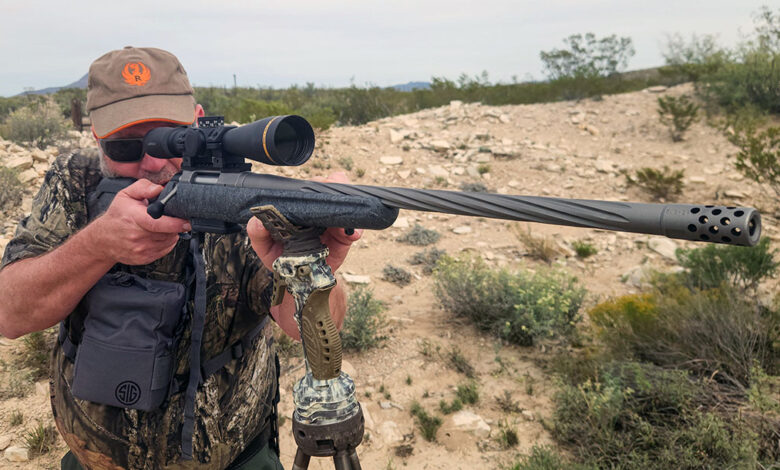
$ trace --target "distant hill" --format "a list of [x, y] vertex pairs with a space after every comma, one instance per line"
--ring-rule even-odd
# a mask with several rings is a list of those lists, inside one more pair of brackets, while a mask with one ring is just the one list
[[54, 93], [61, 89], [73, 88], [77, 88], [86, 89], [87, 85], [87, 79], [88, 75], [86, 74], [76, 81], [64, 86], [58, 87], [51, 87], [43, 89], [30, 91], [26, 91], [16, 96], [25, 95], [38, 95]]
[[395, 85], [391, 87], [399, 91], [412, 91], [416, 89], [429, 89], [431, 84], [428, 82], [423, 82], [416, 81], [412, 82], [409, 82], [405, 84]]

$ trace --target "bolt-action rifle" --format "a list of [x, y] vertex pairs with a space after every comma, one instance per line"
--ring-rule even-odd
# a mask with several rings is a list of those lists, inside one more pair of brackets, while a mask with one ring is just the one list
[[360, 469], [356, 449], [363, 437], [363, 416], [352, 379], [341, 371], [341, 340], [329, 314], [328, 295], [337, 282], [325, 260], [328, 252], [318, 237], [326, 227], [381, 229], [391, 226], [400, 209], [404, 209], [662, 235], [679, 239], [750, 246], [757, 244], [761, 230], [761, 216], [754, 208], [695, 204], [654, 204], [507, 195], [314, 182], [252, 172], [246, 158], [271, 165], [298, 166], [308, 161], [314, 149], [314, 131], [304, 118], [290, 115], [270, 117], [240, 127], [224, 125], [222, 117], [199, 118], [198, 127], [158, 128], [149, 132], [143, 142], [147, 154], [160, 158], [183, 158], [181, 172], [174, 176], [147, 211], [155, 218], [166, 215], [190, 220], [194, 232], [230, 233], [241, 230], [252, 216], [257, 216], [275, 239], [283, 243], [284, 251], [274, 264], [274, 305], [280, 303], [286, 289], [295, 298], [295, 317], [301, 332], [307, 373], [294, 387], [293, 433], [298, 447], [293, 470], [307, 469], [311, 456], [333, 456], [336, 469]]

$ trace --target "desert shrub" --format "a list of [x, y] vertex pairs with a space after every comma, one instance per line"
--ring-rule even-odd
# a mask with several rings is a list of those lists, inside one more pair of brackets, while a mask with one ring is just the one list
[[749, 247], [709, 244], [701, 248], [683, 250], [678, 250], [677, 254], [678, 262], [687, 270], [680, 275], [690, 288], [709, 289], [718, 287], [725, 283], [743, 290], [753, 289], [763, 280], [775, 275], [780, 262], [774, 260], [777, 250], [770, 248], [770, 240], [765, 237], [755, 246]]
[[452, 258], [444, 255], [440, 260], [434, 275], [436, 295], [443, 307], [456, 315], [470, 319], [478, 328], [490, 332], [511, 343], [528, 346], [533, 344], [537, 339], [559, 336], [569, 336], [575, 333], [575, 326], [579, 319], [579, 309], [585, 293], [584, 289], [578, 286], [576, 279], [560, 272], [548, 271], [533, 273], [521, 270], [511, 273], [505, 269], [493, 270], [480, 259], [473, 257]]
[[437, 432], [442, 423], [441, 418], [430, 415], [425, 411], [419, 403], [413, 402], [410, 409], [410, 413], [414, 417], [420, 431], [424, 439], [430, 442], [435, 441]]
[[385, 308], [384, 303], [374, 298], [371, 290], [364, 287], [359, 287], [349, 295], [347, 311], [343, 327], [340, 333], [342, 342], [344, 348], [361, 351], [378, 346], [388, 338], [380, 333], [385, 324], [383, 312]]
[[682, 193], [684, 185], [683, 179], [685, 174], [683, 170], [672, 171], [665, 165], [662, 170], [646, 167], [636, 170], [634, 178], [627, 173], [624, 173], [629, 186], [638, 186], [656, 199], [673, 200]]
[[514, 400], [512, 394], [511, 390], [504, 390], [502, 395], [495, 396], [495, 401], [499, 408], [503, 413], [518, 413], [522, 411], [518, 401]]
[[690, 40], [686, 41], [679, 33], [668, 37], [666, 49], [663, 53], [667, 66], [663, 72], [672, 75], [678, 75], [686, 81], [697, 81], [716, 72], [728, 62], [731, 53], [719, 46], [715, 35], [706, 35], [700, 36], [692, 35]]
[[483, 174], [489, 173], [491, 168], [489, 164], [483, 163], [478, 165], [477, 170], [477, 172], [481, 175], [485, 175]]
[[51, 425], [45, 425], [40, 422], [32, 429], [27, 431], [24, 437], [25, 447], [29, 448], [29, 452], [32, 456], [46, 454], [53, 449], [56, 444], [57, 432], [55, 428]]
[[597, 382], [589, 381], [576, 385], [564, 385], [555, 396], [555, 403], [553, 435], [561, 442], [568, 445], [579, 460], [599, 468], [695, 469], [716, 468], [755, 468], [759, 458], [756, 435], [738, 419], [730, 419], [701, 409], [703, 395], [701, 383], [692, 380], [685, 371], [666, 370], [652, 365], [636, 363], [613, 363], [604, 367]]
[[460, 185], [460, 190], [466, 192], [487, 192], [488, 188], [482, 183], [478, 182], [462, 182]]
[[408, 285], [411, 281], [411, 274], [403, 268], [398, 267], [388, 264], [383, 268], [383, 280], [396, 284], [400, 286], [404, 286]]
[[742, 129], [737, 129], [734, 135], [730, 137], [731, 142], [739, 148], [735, 163], [736, 168], [747, 177], [761, 184], [765, 184], [775, 192], [776, 197], [780, 200], [780, 127], [770, 127], [758, 132], [753, 125], [749, 125]]
[[577, 240], [573, 243], [573, 247], [578, 258], [584, 259], [596, 254], [598, 251], [593, 245], [587, 242]]
[[457, 346], [453, 346], [446, 354], [445, 358], [448, 365], [454, 370], [465, 375], [467, 378], [475, 378], [475, 370], [473, 366], [470, 362]]
[[527, 249], [529, 257], [543, 261], [547, 263], [552, 263], [559, 254], [559, 250], [555, 241], [549, 238], [542, 236], [536, 236], [531, 233], [530, 226], [525, 231], [516, 226], [513, 231], [517, 237]]
[[244, 99], [237, 107], [237, 113], [232, 117], [237, 121], [241, 123], [249, 123], [270, 116], [292, 114], [292, 110], [283, 103], [278, 101], [265, 101], [249, 99]]
[[41, 149], [53, 144], [59, 139], [63, 138], [70, 127], [69, 122], [64, 119], [60, 109], [54, 101], [49, 99], [42, 102], [32, 104], [15, 110], [8, 115], [0, 128], [0, 134], [4, 138], [20, 144], [34, 145]]
[[8, 378], [2, 383], [0, 383], [0, 399], [17, 398], [24, 398], [30, 391], [33, 384], [33, 380], [30, 371], [26, 369], [10, 371]]
[[343, 157], [338, 159], [338, 162], [345, 170], [350, 171], [352, 170], [354, 163], [353, 159], [350, 157]]
[[698, 111], [699, 107], [694, 103], [690, 99], [687, 95], [681, 95], [680, 97], [666, 96], [658, 98], [658, 110], [660, 121], [669, 128], [673, 141], [678, 142], [683, 140], [683, 135], [698, 118]]
[[441, 257], [446, 254], [446, 251], [435, 248], [431, 248], [416, 253], [409, 259], [409, 263], [413, 265], [422, 265], [422, 270], [424, 274], [432, 274], [436, 264]]
[[556, 49], [540, 52], [540, 56], [547, 74], [551, 80], [564, 78], [587, 77], [601, 77], [611, 75], [626, 67], [629, 59], [635, 53], [631, 38], [612, 35], [599, 39], [592, 33], [583, 34], [574, 34], [565, 39], [567, 49]]
[[453, 413], [462, 410], [463, 406], [463, 402], [458, 398], [454, 398], [449, 404], [446, 400], [440, 400], [439, 405], [439, 410], [445, 415]]
[[702, 376], [713, 378], [740, 391], [744, 391], [751, 383], [751, 372], [756, 364], [772, 373], [776, 373], [780, 360], [780, 311], [755, 305], [739, 291], [726, 286], [705, 291], [684, 289], [678, 286], [662, 286], [657, 292], [640, 296], [628, 296], [596, 306], [589, 313], [592, 323], [608, 348], [619, 356], [629, 356], [661, 366], [685, 369]]
[[9, 425], [12, 427], [18, 426], [24, 423], [24, 416], [23, 412], [17, 409], [12, 412], [9, 421]]
[[23, 346], [20, 357], [19, 365], [30, 370], [32, 380], [37, 380], [47, 376], [49, 372], [49, 359], [53, 344], [54, 337], [51, 329], [44, 331], [38, 331], [27, 334], [22, 338]]
[[519, 444], [519, 438], [516, 430], [509, 425], [506, 421], [503, 420], [499, 422], [499, 428], [498, 433], [497, 440], [502, 449], [507, 449], [515, 447]]
[[399, 241], [416, 246], [424, 246], [432, 244], [438, 241], [441, 235], [437, 231], [425, 228], [418, 224], [416, 224], [405, 234], [398, 238]]
[[511, 470], [560, 470], [564, 469], [571, 470], [596, 470], [596, 467], [587, 466], [576, 463], [570, 462], [549, 446], [542, 446], [534, 445], [530, 454], [521, 458], [519, 462], [510, 467], [505, 467]]
[[479, 392], [477, 383], [474, 380], [466, 384], [458, 386], [456, 392], [456, 396], [458, 400], [465, 404], [476, 404], [479, 400]]
[[8, 213], [18, 206], [21, 202], [23, 191], [23, 186], [18, 179], [15, 171], [11, 169], [3, 167], [0, 167], [0, 212]]

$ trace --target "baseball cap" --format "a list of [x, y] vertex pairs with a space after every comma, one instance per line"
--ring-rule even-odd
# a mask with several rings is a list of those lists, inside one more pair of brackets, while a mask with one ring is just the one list
[[122, 129], [142, 122], [153, 121], [163, 121], [184, 125], [194, 123], [195, 103], [193, 91], [184, 68], [173, 54], [157, 48], [137, 48], [128, 46], [122, 49], [111, 51], [94, 61], [90, 66], [88, 78], [87, 104], [86, 109], [89, 113], [95, 133], [98, 138], [104, 138]]

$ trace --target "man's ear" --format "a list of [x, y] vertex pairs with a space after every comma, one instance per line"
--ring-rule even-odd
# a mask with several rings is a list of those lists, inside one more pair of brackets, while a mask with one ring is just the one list
[[195, 119], [200, 118], [198, 117], [203, 117], [205, 116], [205, 112], [201, 104], [196, 104], [195, 111]]

